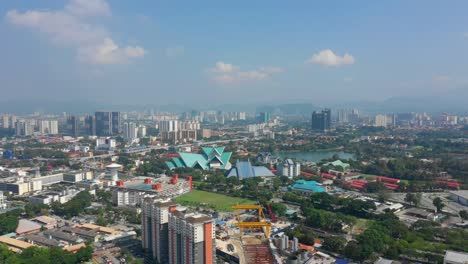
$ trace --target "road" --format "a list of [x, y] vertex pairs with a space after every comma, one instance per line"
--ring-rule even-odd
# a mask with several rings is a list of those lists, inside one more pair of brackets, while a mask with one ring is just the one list
[[[70, 160], [75, 161], [84, 162], [91, 159], [99, 159], [111, 157], [116, 155], [119, 153], [111, 153], [109, 154], [104, 154], [91, 157], [79, 157], [70, 159]], [[233, 139], [225, 140], [220, 140], [200, 143], [199, 145], [209, 145], [222, 143], [226, 143], [234, 141], [244, 141], [248, 139], [248, 137], [244, 137], [242, 138]], [[148, 152], [152, 150], [164, 149], [168, 149], [168, 147], [166, 146], [150, 146], [150, 147], [142, 149], [138, 149], [130, 152], [125, 152], [133, 154], [136, 153]], [[189, 144], [184, 144], [176, 145], [173, 147], [186, 147], [194, 145], [195, 144], [191, 143]]]

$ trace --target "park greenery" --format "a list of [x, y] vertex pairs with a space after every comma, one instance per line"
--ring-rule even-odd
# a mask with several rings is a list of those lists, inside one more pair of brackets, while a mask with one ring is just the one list
[[92, 258], [93, 248], [89, 245], [80, 249], [76, 253], [72, 253], [63, 249], [59, 247], [53, 247], [47, 248], [34, 246], [24, 249], [21, 253], [17, 254], [11, 251], [4, 245], [0, 245], [0, 263], [15, 264], [29, 264], [33, 263], [48, 264], [70, 264], [83, 263], [90, 260]]

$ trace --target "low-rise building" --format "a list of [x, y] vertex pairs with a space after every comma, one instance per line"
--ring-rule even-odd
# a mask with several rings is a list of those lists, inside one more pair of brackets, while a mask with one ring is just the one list
[[460, 190], [458, 191], [451, 191], [450, 194], [450, 199], [465, 206], [468, 206], [468, 190]]
[[447, 250], [445, 255], [444, 258], [444, 264], [464, 264], [468, 263], [468, 253], [460, 252], [453, 251]]

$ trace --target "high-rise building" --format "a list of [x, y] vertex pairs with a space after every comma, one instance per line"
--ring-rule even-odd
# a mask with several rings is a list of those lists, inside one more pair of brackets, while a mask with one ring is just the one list
[[375, 126], [380, 127], [387, 127], [388, 121], [388, 119], [387, 115], [376, 115], [375, 117], [374, 124]]
[[79, 121], [78, 117], [73, 115], [74, 116], [69, 116], [67, 119], [67, 130], [69, 130], [69, 133], [74, 137], [78, 137], [79, 135]]
[[141, 226], [142, 230], [142, 247], [150, 252], [151, 258], [156, 260], [160, 263], [169, 263], [169, 214], [170, 210], [175, 210], [176, 206], [175, 202], [168, 200], [157, 200], [150, 198], [146, 198], [142, 206], [142, 222]]
[[95, 116], [89, 115], [87, 116], [86, 116], [84, 121], [85, 127], [84, 127], [86, 135], [96, 135], [96, 121]]
[[161, 120], [159, 124], [159, 128], [161, 132], [177, 132], [178, 130], [179, 125], [178, 124], [178, 120]]
[[9, 120], [9, 116], [7, 115], [3, 115], [2, 118], [2, 127], [5, 128], [10, 128]]
[[181, 207], [176, 207], [169, 215], [169, 264], [212, 264], [216, 262], [215, 227], [214, 221], [209, 215], [188, 212], [187, 208]]
[[215, 263], [215, 229], [214, 220], [208, 215], [190, 212], [184, 207], [178, 206], [170, 200], [152, 199], [147, 197], [142, 206], [142, 242], [143, 248], [148, 250], [151, 254], [159, 263], [180, 264], [211, 264]]
[[101, 136], [108, 136], [112, 135], [112, 117], [111, 112], [95, 112], [96, 133], [96, 135]]
[[111, 112], [97, 111], [99, 112], [95, 112], [96, 134], [99, 136], [106, 136], [117, 135], [122, 133], [122, 120], [121, 113], [119, 112]]
[[18, 120], [15, 124], [15, 134], [18, 136], [29, 136], [33, 134], [34, 132], [34, 125], [32, 121], [30, 120]]
[[300, 163], [291, 159], [286, 159], [282, 162], [278, 163], [277, 167], [277, 171], [279, 176], [285, 176], [289, 178], [292, 178], [300, 175], [300, 171], [301, 165]]
[[312, 114], [312, 127], [311, 125], [312, 130], [317, 131], [324, 132], [330, 130], [331, 126], [331, 110], [329, 109], [325, 109], [320, 112], [314, 111]]
[[146, 126], [142, 125], [140, 125], [139, 124], [138, 129], [137, 137], [142, 138], [142, 137], [146, 137], [147, 132], [146, 130]]
[[40, 120], [39, 123], [39, 132], [42, 134], [58, 134], [58, 121], [56, 120]]
[[111, 114], [112, 122], [111, 127], [112, 135], [117, 135], [122, 133], [122, 117], [120, 112], [112, 112]]
[[268, 112], [261, 112], [260, 114], [259, 121], [262, 123], [268, 123], [266, 122], [270, 121], [271, 117], [271, 114]]
[[133, 140], [137, 138], [138, 136], [138, 128], [135, 123], [131, 122], [125, 122], [123, 126], [123, 135], [124, 139], [129, 140]]

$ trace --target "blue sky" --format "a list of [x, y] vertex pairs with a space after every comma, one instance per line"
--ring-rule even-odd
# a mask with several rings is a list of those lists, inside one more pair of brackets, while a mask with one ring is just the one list
[[58, 1], [41, 0], [37, 1], [2, 1], [0, 29], [0, 90], [3, 100], [27, 99], [82, 100], [127, 103], [182, 104], [276, 102], [309, 102], [320, 104], [366, 100], [383, 100], [391, 97], [424, 95], [441, 96], [449, 92], [468, 90], [468, 1], [243, 1], [177, 1], [78, 0]]

